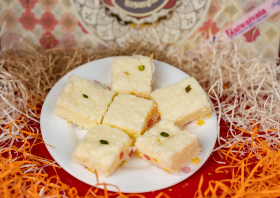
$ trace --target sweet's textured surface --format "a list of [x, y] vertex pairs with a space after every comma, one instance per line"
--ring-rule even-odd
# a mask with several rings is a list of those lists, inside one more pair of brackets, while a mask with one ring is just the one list
[[198, 118], [208, 114], [211, 112], [211, 105], [207, 98], [206, 93], [196, 80], [195, 78], [192, 77], [183, 79], [179, 82], [173, 84], [163, 88], [158, 89], [152, 92], [150, 96], [157, 103], [158, 107], [159, 113], [162, 119], [169, 120], [175, 123], [176, 126], [180, 126], [185, 124]]
[[[172, 173], [176, 173], [181, 168], [182, 168], [195, 157], [199, 154], [200, 150], [198, 136], [194, 133], [190, 132], [186, 130], [182, 131], [179, 127], [175, 126], [171, 121], [162, 120], [152, 128], [147, 131], [144, 135], [138, 137], [136, 141], [135, 145], [137, 149], [137, 155], [149, 162], [162, 168]], [[163, 132], [169, 135], [168, 136], [161, 134]]]
[[[126, 147], [132, 146], [132, 141], [126, 133], [119, 129], [105, 125], [96, 125], [91, 128], [85, 136], [79, 143], [72, 155], [73, 160], [80, 164], [85, 166], [92, 170], [96, 170], [100, 175], [104, 177], [108, 177], [121, 163], [125, 154]], [[109, 144], [102, 144], [99, 140], [107, 141]]]
[[75, 75], [69, 76], [69, 78], [64, 88], [57, 98], [55, 107], [54, 112], [57, 116], [67, 119], [78, 125], [87, 129], [101, 122], [104, 115], [109, 105], [112, 101], [115, 94], [114, 92], [94, 85], [95, 84], [85, 79], [83, 79]]
[[125, 94], [120, 94], [115, 97], [104, 117], [102, 124], [104, 124], [112, 126], [117, 127], [123, 130], [133, 139], [137, 138], [140, 135], [147, 129], [148, 122], [150, 117], [152, 117], [157, 114], [156, 107], [153, 101], [151, 100], [140, 98], [133, 95]]
[[146, 98], [148, 98], [151, 92], [152, 76], [152, 66], [150, 57], [141, 56], [139, 55], [129, 57], [115, 57], [111, 65], [112, 69], [112, 90], [116, 92], [132, 94]]

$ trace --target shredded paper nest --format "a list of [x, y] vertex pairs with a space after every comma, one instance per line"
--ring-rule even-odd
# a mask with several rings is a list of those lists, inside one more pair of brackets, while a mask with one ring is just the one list
[[[39, 195], [63, 195], [75, 198], [78, 194], [76, 189], [67, 187], [56, 176], [56, 181], [52, 181], [52, 178], [48, 178], [44, 171], [45, 166], [59, 167], [55, 162], [37, 157], [32, 155], [31, 148], [36, 144], [43, 143], [38, 127], [40, 112], [44, 99], [54, 84], [69, 71], [85, 63], [101, 58], [114, 56], [139, 54], [149, 56], [153, 53], [155, 59], [168, 63], [184, 71], [191, 76], [195, 77], [208, 93], [214, 105], [215, 110], [218, 116], [218, 124], [222, 118], [229, 127], [227, 134], [219, 134], [218, 145], [214, 151], [219, 151], [230, 159], [231, 166], [227, 167], [230, 171], [234, 171], [232, 181], [220, 181], [218, 188], [224, 192], [220, 195], [210, 187], [216, 182], [210, 182], [208, 190], [203, 194], [199, 189], [196, 196], [203, 197], [208, 195], [215, 197], [250, 197], [254, 191], [254, 196], [265, 197], [271, 192], [280, 194], [280, 188], [278, 183], [280, 178], [278, 174], [268, 177], [266, 182], [259, 179], [263, 174], [270, 175], [274, 171], [279, 171], [278, 149], [280, 139], [279, 135], [280, 103], [280, 85], [279, 80], [280, 68], [274, 63], [262, 63], [262, 57], [248, 59], [243, 55], [253, 53], [253, 49], [238, 49], [236, 44], [222, 37], [212, 43], [208, 43], [190, 52], [185, 52], [179, 47], [171, 47], [167, 50], [160, 46], [141, 46], [129, 45], [123, 48], [97, 49], [68, 49], [56, 48], [45, 51], [29, 45], [27, 51], [15, 50], [1, 52], [0, 67], [0, 140], [1, 150], [0, 173], [0, 197], [10, 193], [11, 197], [14, 192], [30, 194], [35, 197]], [[254, 158], [257, 167], [255, 172], [250, 172], [247, 168], [250, 164], [249, 158]], [[92, 188], [87, 195], [95, 196]], [[260, 167], [265, 167], [264, 172], [258, 172]], [[157, 197], [168, 197], [162, 193]], [[127, 197], [119, 191], [121, 197]], [[39, 185], [31, 181], [39, 181]], [[12, 186], [8, 190], [5, 185]], [[258, 132], [254, 131], [257, 126]], [[108, 196], [107, 191], [104, 196]], [[203, 177], [200, 184], [202, 185]]]

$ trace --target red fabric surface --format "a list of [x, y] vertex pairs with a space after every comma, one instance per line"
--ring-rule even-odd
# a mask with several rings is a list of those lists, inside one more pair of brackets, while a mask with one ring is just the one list
[[[225, 159], [221, 159], [220, 155], [216, 152], [214, 152], [200, 169], [190, 177], [178, 184], [165, 189], [153, 192], [145, 193], [140, 193], [147, 198], [153, 198], [161, 192], [163, 192], [173, 198], [183, 198], [194, 197], [196, 190], [197, 192], [199, 182], [202, 174], [204, 177], [204, 182], [202, 188], [203, 192], [206, 189], [210, 180], [216, 180], [227, 179], [231, 178], [231, 173], [225, 174], [215, 173], [215, 169], [221, 165], [214, 160], [226, 162], [228, 164]], [[71, 175], [61, 168], [56, 170], [62, 182], [63, 182], [71, 187], [75, 187], [78, 191], [79, 196], [84, 196], [88, 190], [91, 186], [82, 182]], [[38, 145], [34, 146], [32, 150], [32, 154], [49, 159], [53, 159], [49, 153], [45, 145], [43, 143]], [[221, 122], [221, 134], [225, 134], [227, 132], [228, 128], [224, 122]], [[55, 174], [55, 172], [52, 167], [47, 167], [45, 170], [50, 177]], [[100, 189], [97, 194], [103, 195], [104, 194], [102, 189]]]

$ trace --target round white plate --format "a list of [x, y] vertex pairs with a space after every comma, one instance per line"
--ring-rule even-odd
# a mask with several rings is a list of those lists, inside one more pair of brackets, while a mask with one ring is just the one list
[[[103, 84], [110, 86], [111, 68], [112, 57], [94, 61], [81, 66], [73, 70], [60, 79], [51, 90], [46, 98], [42, 108], [41, 116], [40, 120], [41, 124], [41, 132], [45, 143], [52, 145], [54, 148], [47, 146], [48, 151], [60, 166], [70, 174], [80, 180], [90, 185], [95, 185], [96, 181], [95, 174], [88, 171], [85, 167], [74, 162], [71, 157], [72, 153], [76, 146], [78, 141], [82, 138], [86, 131], [75, 128], [75, 126], [68, 124], [66, 120], [58, 117], [53, 114], [56, 99], [65, 85], [70, 75], [74, 74], [91, 81], [99, 81]], [[190, 163], [188, 166], [190, 172], [184, 175], [179, 176], [170, 174], [163, 170], [158, 168], [139, 158], [134, 156], [124, 165], [120, 167], [111, 175], [107, 178], [99, 177], [100, 182], [104, 182], [118, 186], [123, 193], [137, 193], [155, 191], [174, 185], [186, 179], [196, 172], [206, 161], [210, 155], [216, 142], [217, 134], [217, 118], [212, 106], [212, 110], [211, 117], [201, 126], [193, 131], [198, 135], [199, 143], [204, 151], [198, 156], [202, 161], [197, 165]], [[186, 73], [168, 64], [155, 60], [154, 59], [155, 69], [153, 76], [153, 90], [157, 88], [164, 87], [179, 81], [184, 78], [189, 77]], [[108, 190], [113, 191], [117, 191], [115, 187], [108, 186]], [[103, 186], [98, 187], [103, 188]]]

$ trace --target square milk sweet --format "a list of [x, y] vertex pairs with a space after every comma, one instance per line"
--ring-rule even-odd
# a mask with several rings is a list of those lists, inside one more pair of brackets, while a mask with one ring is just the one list
[[136, 95], [144, 98], [148, 98], [152, 90], [151, 86], [152, 82], [152, 77], [153, 69], [152, 58], [139, 55], [134, 55], [136, 56], [128, 57], [123, 56], [119, 57], [115, 57], [111, 65], [112, 70], [112, 74], [111, 81], [112, 90], [119, 93], [124, 93]]
[[142, 134], [155, 123], [158, 118], [157, 109], [155, 103], [151, 100], [146, 99], [137, 97], [133, 95], [125, 94], [118, 94], [114, 99], [104, 117], [102, 124], [108, 125], [119, 128], [126, 132], [131, 138], [135, 140], [138, 136]]
[[91, 128], [85, 136], [78, 144], [72, 155], [73, 160], [78, 163], [87, 167], [88, 169], [97, 171], [97, 173], [104, 177], [107, 177], [115, 171], [118, 167], [122, 163], [124, 156], [128, 155], [126, 148], [132, 146], [132, 141], [126, 133], [119, 129], [105, 125], [96, 125]]
[[171, 173], [176, 173], [200, 153], [199, 141], [197, 135], [193, 133], [186, 130], [182, 131], [179, 127], [175, 126], [171, 121], [162, 120], [152, 128], [147, 131], [144, 135], [138, 137], [135, 144], [137, 156], [138, 156], [154, 165], [155, 165]]
[[65, 86], [60, 94], [56, 100], [55, 105], [54, 114], [62, 118], [66, 119], [83, 128], [88, 129], [97, 124], [101, 123], [102, 119], [106, 112], [108, 107], [112, 101], [115, 94], [114, 92], [95, 85], [95, 84], [85, 79], [83, 79], [75, 75], [69, 76], [69, 78]]
[[157, 89], [150, 94], [151, 98], [157, 103], [160, 116], [163, 119], [171, 121], [177, 126], [181, 126], [197, 119], [210, 113], [211, 111], [211, 105], [207, 98], [207, 94], [199, 84], [195, 78], [189, 77], [171, 85], [161, 88]]

